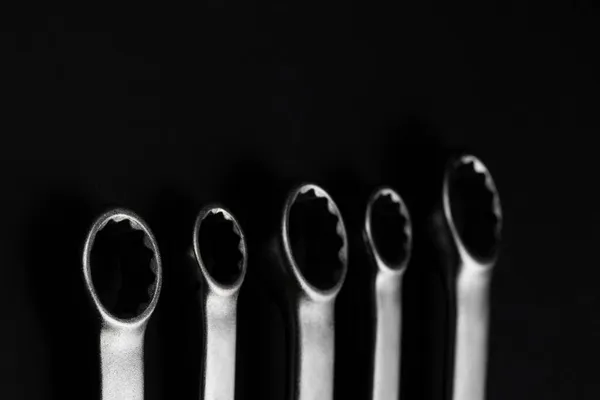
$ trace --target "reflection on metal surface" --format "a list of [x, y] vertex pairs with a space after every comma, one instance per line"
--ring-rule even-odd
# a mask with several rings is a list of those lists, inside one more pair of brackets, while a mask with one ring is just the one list
[[502, 218], [499, 196], [489, 171], [481, 161], [472, 155], [464, 155], [450, 162], [444, 177], [441, 207], [434, 216], [434, 223], [437, 227], [438, 241], [444, 255], [444, 269], [450, 305], [452, 328], [449, 333], [451, 356], [450, 360], [451, 377], [449, 381], [453, 400], [483, 400], [485, 395], [489, 314], [489, 291], [493, 268], [498, 256]]
[[364, 230], [364, 241], [370, 255], [374, 278], [370, 294], [375, 310], [375, 344], [373, 354], [373, 376], [371, 384], [371, 399], [376, 400], [398, 400], [400, 393], [402, 304], [402, 284], [403, 276], [409, 261], [412, 248], [412, 228], [409, 213], [400, 196], [391, 188], [381, 188], [372, 195], [367, 205]]
[[101, 322], [100, 335], [101, 391], [103, 400], [142, 400], [144, 396], [144, 368], [143, 363], [144, 337], [147, 323], [155, 308], [160, 294], [162, 274], [161, 261], [156, 240], [144, 222], [130, 210], [117, 209], [108, 212], [99, 217], [92, 226], [85, 242], [83, 253], [83, 272], [88, 292], [97, 311]]
[[245, 276], [247, 261], [246, 245], [241, 228], [230, 212], [219, 206], [209, 206], [201, 210], [195, 222], [193, 236], [193, 258], [197, 264], [201, 285], [201, 307], [205, 336], [203, 359], [203, 374], [201, 381], [203, 399], [210, 400], [233, 400], [235, 392], [236, 337], [237, 317], [237, 298]]
[[288, 342], [290, 356], [288, 398], [296, 400], [331, 400], [333, 396], [334, 364], [334, 307], [335, 299], [345, 279], [348, 255], [348, 243], [344, 224], [338, 208], [327, 192], [314, 184], [303, 184], [293, 189], [288, 195], [283, 211], [280, 230], [275, 241], [275, 250], [277, 257], [277, 265], [278, 283], [283, 291], [290, 335]]

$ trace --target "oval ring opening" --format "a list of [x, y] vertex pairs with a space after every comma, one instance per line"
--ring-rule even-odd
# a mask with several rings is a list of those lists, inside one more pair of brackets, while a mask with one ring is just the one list
[[367, 243], [376, 258], [382, 262], [383, 266], [395, 271], [404, 270], [410, 258], [412, 247], [412, 228], [410, 216], [406, 207], [399, 194], [391, 188], [381, 188], [372, 195], [367, 205], [367, 210], [365, 222], [365, 228]]
[[161, 262], [156, 240], [146, 225], [137, 215], [127, 210], [114, 210], [100, 216], [92, 226], [88, 234], [84, 249], [84, 274], [89, 291], [97, 307], [105, 318], [126, 322], [140, 321], [148, 317], [155, 307], [159, 295], [161, 283]]
[[219, 206], [205, 207], [199, 214], [194, 227], [194, 250], [196, 258], [205, 277], [210, 285], [220, 290], [236, 290], [241, 284], [246, 272], [247, 256], [244, 235], [237, 221], [229, 211]]
[[494, 182], [486, 166], [477, 158], [471, 155], [465, 155], [456, 160], [447, 171], [444, 185], [445, 189], [444, 198], [447, 218], [458, 238], [466, 250], [476, 259], [486, 262], [494, 260], [497, 254], [499, 245], [502, 221], [502, 216], [499, 196]]
[[337, 292], [341, 286], [345, 277], [347, 266], [347, 240], [345, 228], [339, 209], [327, 192], [314, 184], [305, 184], [299, 186], [291, 192], [286, 203], [283, 225], [284, 246], [288, 259], [301, 286], [307, 290], [324, 294]]

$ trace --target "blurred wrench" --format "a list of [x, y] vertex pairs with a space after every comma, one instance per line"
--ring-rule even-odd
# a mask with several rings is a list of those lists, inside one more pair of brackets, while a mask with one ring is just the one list
[[162, 277], [161, 260], [155, 238], [143, 220], [131, 211], [120, 209], [115, 209], [100, 216], [93, 224], [86, 239], [83, 252], [83, 273], [88, 292], [95, 307], [100, 321], [101, 399], [106, 400], [144, 400], [144, 366], [143, 361], [145, 329], [159, 298]]
[[451, 321], [450, 340], [450, 358], [452, 377], [448, 382], [453, 400], [483, 400], [485, 396], [487, 357], [487, 347], [489, 316], [489, 292], [493, 269], [498, 256], [502, 217], [499, 196], [493, 180], [485, 165], [477, 158], [471, 155], [464, 155], [451, 161], [445, 172], [442, 195], [442, 204], [434, 216], [434, 223], [437, 228], [439, 244], [444, 255], [444, 269], [449, 300]]
[[196, 264], [201, 284], [201, 309], [204, 327], [203, 375], [201, 380], [203, 400], [233, 400], [235, 391], [236, 338], [237, 318], [237, 298], [245, 276], [247, 260], [245, 240], [241, 228], [229, 211], [217, 205], [202, 208], [196, 220], [193, 233], [193, 259]]
[[315, 184], [304, 184], [294, 188], [288, 195], [283, 211], [280, 230], [273, 243], [273, 250], [277, 260], [275, 266], [279, 287], [283, 292], [288, 320], [288, 353], [291, 358], [288, 385], [288, 400], [329, 400], [333, 399], [334, 365], [334, 307], [335, 299], [344, 281], [347, 269], [348, 249], [347, 238], [344, 224], [337, 206], [328, 193]]
[[373, 275], [371, 293], [375, 316], [375, 342], [373, 356], [373, 372], [371, 394], [372, 400], [398, 400], [400, 395], [401, 340], [402, 312], [402, 286], [403, 276], [410, 259], [412, 247], [412, 230], [410, 217], [407, 209], [399, 194], [390, 188], [379, 188], [370, 198], [367, 205], [363, 237], [371, 260]]

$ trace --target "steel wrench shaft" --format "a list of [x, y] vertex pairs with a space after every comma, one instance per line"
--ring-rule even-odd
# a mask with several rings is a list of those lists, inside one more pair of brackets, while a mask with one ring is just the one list
[[453, 399], [476, 400], [485, 398], [485, 388], [487, 361], [487, 342], [489, 318], [489, 308], [488, 301], [489, 285], [491, 278], [490, 269], [481, 270], [478, 265], [465, 263], [460, 269], [460, 273], [457, 280], [456, 325]]
[[235, 328], [237, 299], [225, 298], [215, 294], [208, 294], [204, 300], [204, 321], [206, 328], [204, 373], [203, 382], [203, 399], [234, 399], [235, 387], [235, 356], [236, 332]]
[[102, 386], [102, 400], [129, 399], [143, 399], [144, 376], [143, 371], [144, 338], [145, 328], [140, 326], [134, 327], [125, 326], [121, 327], [107, 325], [102, 328], [100, 335], [100, 343]]
[[399, 399], [400, 387], [401, 347], [401, 307], [402, 301], [401, 297], [402, 275], [396, 276], [385, 276], [391, 273], [382, 273], [377, 276], [375, 285], [376, 301], [376, 328], [372, 393], [372, 400]]
[[306, 299], [300, 299], [295, 319], [298, 321], [297, 334], [294, 340], [297, 346], [296, 383], [298, 392], [297, 399], [324, 399], [333, 397], [333, 385], [334, 335], [334, 305], [332, 301], [317, 302]]

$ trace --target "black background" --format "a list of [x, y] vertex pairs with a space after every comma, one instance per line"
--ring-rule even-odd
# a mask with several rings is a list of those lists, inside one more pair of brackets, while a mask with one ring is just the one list
[[247, 280], [240, 298], [238, 398], [282, 398], [282, 319], [261, 279], [259, 245], [266, 232], [260, 219], [280, 207], [272, 190], [294, 180], [315, 180], [335, 194], [353, 235], [348, 289], [340, 293], [336, 398], [361, 392], [367, 378], [361, 312], [353, 319], [348, 304], [361, 304], [359, 253], [356, 237], [367, 193], [383, 182], [395, 186], [405, 198], [415, 218], [417, 251], [406, 280], [406, 325], [403, 389], [407, 398], [441, 398], [439, 328], [444, 323], [439, 288], [425, 226], [427, 216], [439, 193], [439, 174], [450, 149], [470, 149], [484, 160], [495, 177], [505, 213], [503, 249], [493, 282], [488, 399], [599, 399], [598, 365], [600, 329], [597, 260], [598, 193], [596, 189], [598, 113], [597, 10], [583, 3], [541, 4], [518, 2], [497, 7], [473, 2], [454, 4], [361, 5], [247, 4], [243, 6], [214, 2], [198, 9], [99, 17], [16, 18], [6, 22], [15, 32], [0, 35], [1, 207], [0, 234], [0, 398], [94, 398], [98, 390], [98, 364], [91, 309], [84, 294], [80, 266], [81, 247], [91, 220], [109, 205], [129, 207], [145, 218], [155, 232], [164, 257], [165, 283], [159, 306], [148, 328], [146, 370], [148, 399], [198, 397], [200, 345], [193, 286], [180, 260], [190, 242], [192, 222], [201, 205], [220, 200], [238, 216], [252, 246]]

